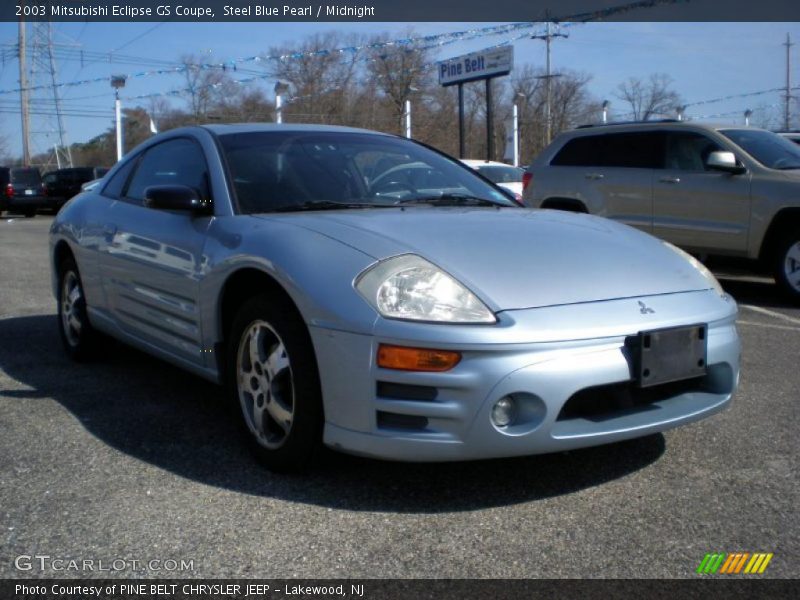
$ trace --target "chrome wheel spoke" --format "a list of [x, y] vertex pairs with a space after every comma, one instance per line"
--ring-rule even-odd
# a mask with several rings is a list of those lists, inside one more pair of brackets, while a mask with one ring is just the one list
[[71, 305], [74, 306], [81, 296], [80, 290], [76, 284], [69, 293], [68, 297]]
[[82, 325], [74, 313], [71, 313], [68, 318], [68, 323], [76, 333], [80, 333]]
[[252, 404], [253, 426], [258, 435], [263, 436], [266, 434], [264, 423], [264, 416], [266, 404], [263, 393], [252, 394]]
[[268, 357], [266, 363], [268, 370], [269, 376], [273, 379], [281, 374], [284, 370], [289, 368], [289, 360], [285, 349], [282, 344], [279, 344], [273, 348]]
[[293, 413], [279, 402], [275, 396], [271, 395], [268, 399], [268, 401], [265, 406], [268, 413], [272, 420], [284, 430], [287, 434], [291, 427], [293, 417]]

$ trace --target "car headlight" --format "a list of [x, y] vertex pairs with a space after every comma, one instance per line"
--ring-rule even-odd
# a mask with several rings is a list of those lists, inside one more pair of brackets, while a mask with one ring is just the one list
[[719, 296], [724, 297], [727, 295], [723, 288], [716, 278], [705, 265], [688, 253], [674, 245], [666, 241], [662, 241], [663, 244], [688, 261], [708, 282], [711, 287], [716, 291]]
[[435, 265], [416, 255], [408, 254], [387, 259], [371, 266], [358, 277], [355, 287], [381, 315], [388, 318], [447, 323], [496, 323], [496, 317], [471, 291]]

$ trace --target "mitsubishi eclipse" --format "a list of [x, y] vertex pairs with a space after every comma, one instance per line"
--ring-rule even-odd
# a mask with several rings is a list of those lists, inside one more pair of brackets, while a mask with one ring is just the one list
[[78, 361], [94, 356], [105, 333], [225, 387], [249, 446], [270, 469], [297, 470], [307, 466], [320, 444], [349, 453], [405, 461], [446, 461], [529, 455], [597, 445], [651, 434], [707, 417], [727, 406], [738, 383], [740, 345], [735, 325], [736, 305], [702, 264], [675, 247], [625, 225], [589, 215], [519, 208], [506, 193], [459, 162], [421, 144], [391, 135], [347, 128], [294, 125], [218, 125], [178, 129], [157, 135], [130, 152], [95, 188], [72, 198], [55, 218], [50, 233], [50, 252], [60, 334], [67, 354]]

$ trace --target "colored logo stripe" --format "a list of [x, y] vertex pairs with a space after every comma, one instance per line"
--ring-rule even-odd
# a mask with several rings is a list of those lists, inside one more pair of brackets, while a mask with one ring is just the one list
[[762, 574], [766, 569], [773, 556], [773, 553], [760, 553], [739, 552], [735, 553], [707, 553], [695, 571], [699, 574]]

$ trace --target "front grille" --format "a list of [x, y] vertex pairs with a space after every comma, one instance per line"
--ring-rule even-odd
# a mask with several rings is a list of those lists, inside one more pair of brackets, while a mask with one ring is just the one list
[[707, 374], [706, 376], [644, 388], [640, 387], [632, 381], [591, 387], [578, 391], [567, 400], [559, 414], [557, 421], [580, 418], [594, 421], [602, 421], [616, 417], [624, 413], [646, 411], [651, 404], [691, 392], [714, 392], [713, 387]]

